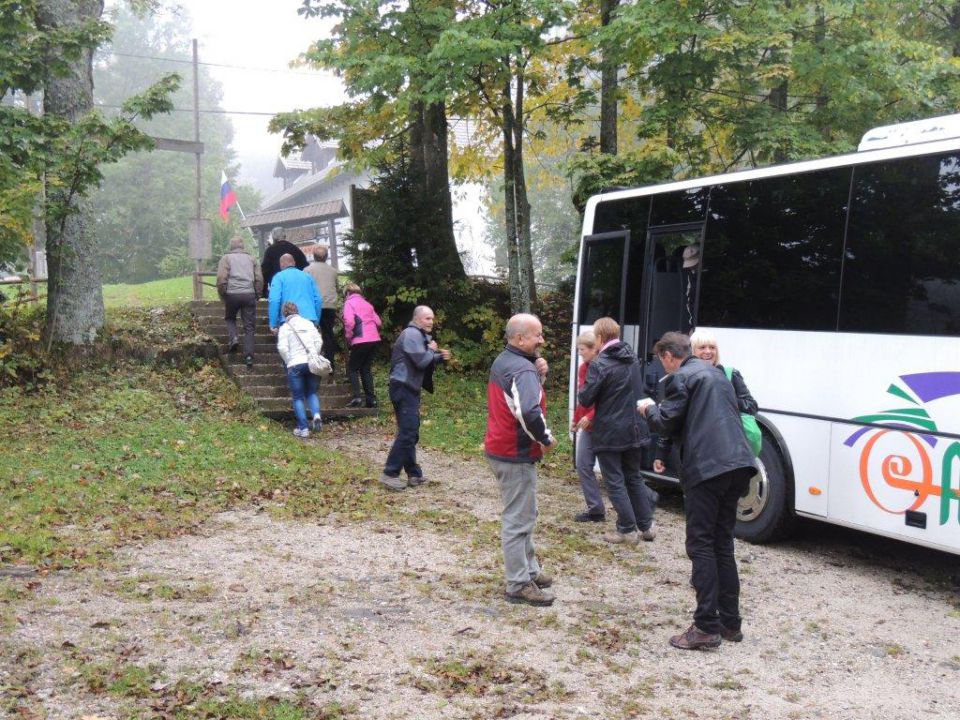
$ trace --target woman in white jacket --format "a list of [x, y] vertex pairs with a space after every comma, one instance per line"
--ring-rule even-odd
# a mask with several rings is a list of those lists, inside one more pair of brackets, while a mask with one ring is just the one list
[[279, 328], [278, 337], [278, 350], [287, 367], [288, 384], [291, 392], [293, 410], [296, 417], [297, 426], [293, 432], [296, 437], [307, 438], [311, 434], [308, 425], [307, 405], [312, 416], [312, 430], [319, 431], [322, 426], [318, 393], [319, 378], [310, 372], [308, 364], [308, 349], [319, 355], [322, 347], [322, 339], [317, 329], [312, 322], [300, 316], [297, 305], [292, 302], [285, 302], [280, 310], [285, 320]]

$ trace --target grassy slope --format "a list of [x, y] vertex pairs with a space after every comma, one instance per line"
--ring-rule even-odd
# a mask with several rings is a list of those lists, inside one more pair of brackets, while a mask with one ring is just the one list
[[[123, 284], [107, 285], [103, 286], [104, 301], [107, 308], [120, 308], [125, 307], [167, 305], [191, 301], [193, 296], [192, 277], [178, 277], [134, 285]], [[204, 299], [216, 299], [215, 289], [204, 287]]]
[[[361, 518], [383, 509], [376, 487], [365, 481], [380, 469], [369, 462], [326, 450], [322, 443], [294, 444], [284, 428], [259, 416], [215, 364], [179, 370], [152, 368], [123, 360], [106, 367], [85, 369], [34, 394], [15, 388], [0, 390], [0, 423], [7, 445], [0, 459], [0, 561], [61, 566], [94, 562], [110, 553], [111, 548], [137, 538], [165, 536], [190, 530], [212, 512], [239, 505], [268, 502], [276, 512], [293, 515], [347, 512]], [[473, 457], [481, 457], [486, 418], [486, 374], [463, 374], [439, 371], [436, 395], [424, 394], [421, 444]], [[105, 286], [111, 332], [157, 347], [183, 341], [197, 334], [182, 303], [159, 314], [146, 307], [175, 304], [191, 292], [190, 277], [133, 285]], [[569, 450], [566, 434], [566, 389], [548, 383], [551, 425], [562, 446], [548, 461], [553, 466], [567, 463]], [[384, 411], [373, 422], [389, 433], [394, 424], [386, 391], [386, 367], [379, 367], [376, 380]], [[320, 483], [313, 468], [326, 468]]]

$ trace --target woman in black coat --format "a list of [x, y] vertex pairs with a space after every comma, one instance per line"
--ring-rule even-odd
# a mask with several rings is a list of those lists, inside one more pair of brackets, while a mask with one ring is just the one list
[[592, 442], [610, 500], [617, 514], [617, 531], [603, 536], [610, 543], [635, 545], [641, 540], [652, 541], [655, 537], [653, 497], [645, 485], [641, 471], [643, 449], [649, 445], [650, 437], [646, 421], [636, 410], [638, 400], [645, 397], [641, 372], [637, 358], [630, 346], [619, 339], [620, 328], [613, 318], [598, 318], [593, 328], [599, 353], [589, 367], [585, 382], [578, 394], [579, 403], [587, 408], [595, 408]]

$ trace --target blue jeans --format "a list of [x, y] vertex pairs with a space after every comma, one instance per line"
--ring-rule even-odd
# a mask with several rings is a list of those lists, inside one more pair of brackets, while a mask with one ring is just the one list
[[311, 418], [315, 415], [320, 413], [320, 403], [318, 395], [319, 380], [318, 376], [312, 374], [309, 370], [308, 364], [304, 363], [287, 368], [287, 377], [292, 399], [292, 405], [296, 420], [298, 429], [308, 429], [308, 420], [305, 403], [309, 406]]
[[420, 393], [402, 384], [391, 382], [389, 386], [389, 396], [394, 408], [397, 426], [397, 432], [382, 473], [390, 477], [398, 477], [401, 470], [405, 470], [408, 477], [422, 477], [423, 473], [416, 459], [416, 446], [419, 439], [420, 413]]

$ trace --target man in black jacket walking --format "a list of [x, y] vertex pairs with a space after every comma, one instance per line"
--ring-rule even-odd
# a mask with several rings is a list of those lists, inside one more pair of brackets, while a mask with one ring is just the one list
[[752, 452], [743, 430], [733, 387], [724, 374], [710, 363], [691, 356], [690, 338], [680, 332], [665, 333], [654, 349], [668, 373], [664, 398], [658, 406], [648, 399], [639, 401], [638, 410], [645, 415], [653, 430], [679, 441], [686, 522], [686, 551], [692, 561], [697, 603], [693, 624], [684, 633], [669, 638], [672, 646], [682, 649], [699, 649], [719, 646], [722, 639], [738, 642], [743, 638], [739, 608], [739, 578], [734, 553], [734, 532], [738, 499], [743, 495], [756, 469]]

